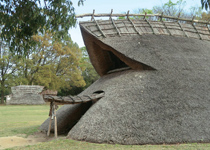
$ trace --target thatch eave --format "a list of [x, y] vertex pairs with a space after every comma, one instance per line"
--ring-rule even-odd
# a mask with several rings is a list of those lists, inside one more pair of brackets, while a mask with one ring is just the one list
[[[123, 54], [118, 51], [109, 45], [104, 43], [103, 40], [105, 39], [101, 38], [98, 38], [96, 37], [84, 27], [80, 25], [81, 30], [84, 41], [90, 58], [92, 64], [99, 75], [102, 76], [106, 74], [110, 71], [114, 69], [119, 69], [119, 68], [128, 66], [131, 68], [135, 70], [155, 70], [154, 68], [145, 64], [130, 58]], [[118, 62], [125, 65], [120, 66], [116, 66]]]
[[[139, 69], [140, 70], [158, 70], [164, 70], [179, 69], [184, 70], [189, 69], [193, 66], [188, 63], [193, 63], [197, 64], [198, 69], [202, 70], [206, 67], [198, 65], [201, 60], [199, 59], [209, 59], [209, 53], [210, 41], [206, 40], [202, 40], [189, 37], [170, 35], [150, 34], [138, 35], [120, 36], [116, 35], [111, 37], [105, 37], [107, 38], [101, 36], [97, 37], [90, 29], [86, 28], [86, 24], [80, 24], [85, 44], [87, 48], [91, 61], [96, 70], [101, 76], [112, 70], [113, 64], [113, 59], [109, 57], [106, 51], [112, 52], [118, 58], [128, 66], [135, 70]], [[201, 48], [204, 51], [199, 52]]]

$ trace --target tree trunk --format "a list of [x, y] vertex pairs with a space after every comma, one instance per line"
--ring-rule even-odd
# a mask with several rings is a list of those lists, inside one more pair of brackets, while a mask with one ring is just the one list
[[1, 83], [1, 104], [4, 104], [4, 99], [5, 91], [5, 87], [4, 83], [5, 85], [4, 80], [2, 80]]

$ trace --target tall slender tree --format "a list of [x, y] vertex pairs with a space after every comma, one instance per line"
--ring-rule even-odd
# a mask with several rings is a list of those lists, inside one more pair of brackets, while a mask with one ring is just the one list
[[1, 102], [3, 105], [4, 101], [5, 91], [6, 82], [10, 76], [14, 73], [17, 68], [17, 56], [14, 56], [9, 49], [7, 45], [4, 41], [0, 40], [0, 83], [1, 87], [0, 85]]

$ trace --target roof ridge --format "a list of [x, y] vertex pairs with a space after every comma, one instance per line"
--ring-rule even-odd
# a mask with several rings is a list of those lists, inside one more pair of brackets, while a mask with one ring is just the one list
[[111, 17], [109, 18], [114, 17], [128, 17], [126, 18], [133, 17], [156, 17], [161, 19], [161, 20], [165, 18], [166, 19], [172, 19], [178, 21], [183, 21], [195, 23], [205, 24], [210, 25], [210, 21], [199, 20], [193, 19], [196, 17], [194, 16], [193, 15], [192, 19], [182, 18], [178, 17], [180, 16], [180, 14], [176, 17], [165, 15], [163, 15], [163, 11], [161, 14], [146, 14], [148, 13], [140, 14], [130, 14], [129, 11], [125, 14], [112, 14], [113, 10], [112, 9], [111, 13], [103, 13], [95, 14], [95, 10], [93, 10], [93, 13], [82, 14], [80, 15], [76, 15], [76, 18], [91, 17], [91, 21], [94, 17]]

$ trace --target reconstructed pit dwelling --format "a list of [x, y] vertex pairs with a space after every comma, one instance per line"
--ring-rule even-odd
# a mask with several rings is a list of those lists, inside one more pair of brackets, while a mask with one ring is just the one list
[[7, 104], [12, 105], [19, 105], [23, 104], [30, 105], [36, 105], [45, 104], [45, 102], [41, 94], [40, 94], [42, 91], [44, 87], [45, 86], [33, 85], [21, 85], [17, 86], [11, 87], [12, 95], [11, 100], [7, 101]]
[[[69, 105], [65, 105], [57, 111], [58, 125], [58, 133], [68, 133], [68, 138], [85, 141], [100, 143], [139, 144], [185, 143], [186, 142], [209, 142], [210, 140], [210, 78], [210, 32], [208, 22], [191, 19], [186, 19], [171, 17], [162, 15], [108, 14], [88, 14], [82, 16], [92, 16], [92, 21], [80, 22], [82, 35], [93, 66], [101, 78], [94, 83], [79, 95], [87, 95], [99, 90], [104, 91], [106, 95], [92, 105], [91, 102], [81, 104]], [[41, 125], [41, 131], [47, 131], [49, 119]], [[99, 16], [106, 16], [111, 17], [107, 20], [95, 20]], [[117, 16], [125, 16], [125, 19], [112, 19]]]

